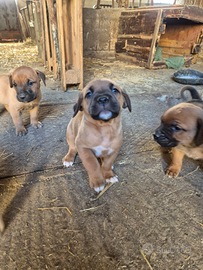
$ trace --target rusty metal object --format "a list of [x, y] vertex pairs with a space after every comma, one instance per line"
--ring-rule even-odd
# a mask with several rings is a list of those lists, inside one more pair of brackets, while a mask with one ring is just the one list
[[1, 1], [0, 4], [0, 22], [1, 20], [0, 29], [0, 41], [18, 41], [18, 40], [22, 41], [23, 39], [17, 14], [16, 6], [14, 1], [12, 2], [8, 1]]

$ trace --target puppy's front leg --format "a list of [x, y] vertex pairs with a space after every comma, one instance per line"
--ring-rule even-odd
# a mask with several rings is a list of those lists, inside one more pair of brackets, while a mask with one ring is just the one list
[[118, 181], [117, 176], [112, 170], [113, 165], [114, 161], [118, 154], [118, 151], [113, 152], [112, 154], [102, 158], [101, 160], [102, 162], [102, 171], [103, 175], [106, 180], [106, 182], [110, 182], [113, 183]]
[[44, 125], [42, 123], [38, 121], [38, 112], [39, 106], [35, 106], [34, 108], [30, 110], [30, 121], [32, 125], [36, 128], [40, 128]]
[[89, 184], [92, 189], [92, 187], [98, 192], [104, 189], [105, 180], [102, 174], [100, 165], [96, 157], [92, 151], [92, 150], [77, 145], [78, 153], [87, 172], [89, 177]]
[[175, 149], [177, 148], [172, 148], [172, 160], [170, 165], [165, 168], [165, 174], [169, 176], [170, 177], [177, 177], [180, 171], [182, 166], [182, 162], [184, 155], [183, 153], [178, 151], [178, 150]]
[[20, 116], [20, 112], [14, 108], [10, 106], [9, 109], [7, 106], [6, 108], [10, 113], [13, 120], [14, 124], [16, 128], [16, 135], [17, 135], [21, 136], [26, 135], [27, 131], [23, 124], [22, 120]]

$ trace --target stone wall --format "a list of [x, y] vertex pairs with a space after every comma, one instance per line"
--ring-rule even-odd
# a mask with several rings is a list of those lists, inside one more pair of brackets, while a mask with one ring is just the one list
[[83, 47], [84, 57], [106, 58], [110, 58], [115, 57], [115, 43], [117, 40], [118, 26], [120, 13], [122, 12], [122, 9], [116, 9], [108, 8], [98, 9], [83, 8]]

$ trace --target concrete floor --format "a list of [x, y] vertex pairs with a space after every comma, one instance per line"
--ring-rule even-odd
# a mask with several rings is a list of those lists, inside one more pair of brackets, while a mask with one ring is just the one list
[[[142, 270], [153, 269], [161, 270], [172, 269], [203, 269], [203, 178], [201, 162], [196, 162], [188, 158], [184, 158], [182, 170], [178, 178], [172, 179], [164, 175], [163, 169], [167, 165], [162, 157], [159, 146], [154, 142], [152, 134], [160, 122], [161, 115], [170, 107], [180, 102], [179, 91], [182, 85], [173, 81], [171, 77], [175, 71], [171, 69], [167, 70], [152, 71], [115, 61], [102, 61], [94, 59], [84, 59], [85, 67], [84, 72], [85, 84], [94, 78], [109, 78], [115, 81], [129, 93], [132, 104], [132, 114], [124, 109], [122, 116], [124, 137], [122, 146], [115, 163], [115, 171], [118, 176], [119, 182], [114, 184], [97, 200], [91, 200], [97, 196], [94, 190], [89, 188], [87, 174], [78, 156], [75, 165], [71, 168], [63, 168], [61, 160], [68, 151], [68, 146], [66, 142], [66, 127], [73, 114], [72, 108], [77, 98], [79, 92], [73, 88], [64, 93], [60, 88], [60, 82], [49, 79], [46, 87], [41, 85], [43, 98], [41, 103], [39, 119], [44, 125], [42, 129], [36, 130], [29, 125], [29, 116], [26, 112], [23, 118], [28, 128], [28, 134], [21, 138], [16, 136], [13, 123], [9, 114], [1, 106], [0, 151], [1, 155], [0, 182], [0, 194], [1, 202], [0, 207], [6, 226], [0, 242], [0, 270], [27, 269], [53, 269], [84, 270], [119, 269]], [[203, 71], [203, 64], [201, 62], [191, 67]], [[203, 94], [202, 86], [197, 86], [198, 91]], [[142, 253], [141, 249], [145, 252], [146, 258]]]

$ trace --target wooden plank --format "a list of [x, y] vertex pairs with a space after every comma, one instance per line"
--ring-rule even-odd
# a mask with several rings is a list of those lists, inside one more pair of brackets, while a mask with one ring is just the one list
[[71, 16], [70, 11], [71, 11], [70, 7], [71, 3], [68, 1], [63, 1], [63, 16], [64, 28], [65, 46], [66, 50], [65, 51], [65, 55], [66, 63], [71, 64], [73, 63], [72, 58], [72, 45], [71, 47], [72, 41], [71, 26], [71, 22], [70, 20]]
[[97, 0], [97, 7], [95, 8], [100, 9], [100, 0]]
[[43, 51], [43, 55], [44, 65], [46, 65], [46, 51], [45, 38], [44, 33], [45, 35], [44, 30], [44, 18], [43, 13], [44, 15], [43, 10], [43, 5], [42, 1], [43, 1], [45, 0], [40, 0], [40, 12], [41, 28], [41, 38], [40, 43], [41, 41]]
[[44, 23], [45, 39], [45, 45], [46, 57], [47, 55], [46, 59], [48, 62], [48, 68], [50, 72], [51, 70], [50, 55], [50, 48], [49, 37], [48, 24], [47, 9], [46, 4], [46, 0], [42, 0], [43, 6], [43, 11]]
[[26, 30], [23, 20], [22, 16], [19, 9], [18, 5], [16, 5], [17, 14], [18, 20], [20, 24], [20, 28], [19, 26], [22, 36], [22, 40], [20, 41], [26, 40]]
[[116, 53], [115, 56], [117, 57], [115, 58], [121, 61], [132, 63], [141, 67], [146, 67], [147, 63], [146, 61], [142, 60], [140, 60], [136, 59], [136, 57], [121, 53], [121, 54]]
[[80, 59], [79, 61], [80, 63], [78, 68], [80, 69], [80, 79], [79, 90], [80, 88], [82, 91], [83, 86], [83, 28], [82, 11], [82, 1], [78, 0], [78, 4], [79, 10], [78, 14], [79, 16], [79, 40], [80, 44], [79, 49], [79, 59]]
[[132, 52], [141, 53], [145, 53], [149, 54], [150, 50], [150, 47], [142, 47], [131, 45], [127, 45], [125, 48], [127, 52]]
[[38, 3], [33, 3], [34, 7], [34, 20], [35, 28], [35, 32], [37, 43], [39, 53], [41, 58], [43, 57], [43, 53], [42, 48], [40, 41], [40, 24], [39, 17], [40, 15], [37, 8]]
[[23, 17], [24, 22], [28, 33], [28, 36], [31, 37], [30, 26], [29, 25], [29, 21], [27, 19], [26, 13], [27, 9], [26, 8], [22, 8], [24, 9], [21, 9], [21, 13]]
[[186, 48], [191, 49], [192, 43], [192, 42], [185, 41], [181, 40], [172, 40], [160, 38], [159, 45], [159, 47], [164, 48]]
[[203, 23], [203, 9], [196, 6], [185, 6], [182, 12], [180, 17], [183, 18], [194, 21]]
[[57, 24], [55, 14], [55, 10], [53, 0], [47, 0], [48, 7], [49, 11], [49, 21], [50, 29], [51, 45], [51, 49], [53, 61], [53, 66], [54, 78], [56, 79], [58, 75], [58, 66], [60, 66], [59, 46], [58, 41], [58, 37]]
[[121, 15], [119, 19], [119, 26], [118, 35], [134, 35], [132, 36], [138, 35], [142, 33], [146, 35], [153, 35], [154, 31], [154, 25], [156, 21], [158, 11], [156, 12], [145, 12], [147, 13], [139, 12], [134, 12], [133, 15], [135, 16], [125, 16]]
[[0, 31], [0, 39], [3, 40], [8, 40], [6, 39], [15, 40], [21, 40], [22, 36], [21, 37], [21, 32], [18, 30], [7, 30], [3, 31]]
[[147, 35], [144, 33], [140, 33], [138, 34], [120, 34], [118, 35], [118, 39], [135, 39], [133, 38], [142, 39], [149, 39], [149, 40], [153, 38], [153, 35]]
[[60, 62], [60, 68], [61, 82], [62, 90], [65, 91], [66, 91], [66, 85], [65, 68], [65, 54], [64, 37], [64, 32], [63, 21], [63, 17], [62, 0], [56, 0], [57, 8], [57, 22], [58, 28], [59, 44]]
[[158, 11], [156, 23], [155, 25], [153, 37], [150, 51], [148, 60], [147, 64], [147, 68], [151, 68], [153, 59], [155, 54], [156, 46], [157, 41], [160, 27], [161, 26], [162, 18], [162, 9]]

